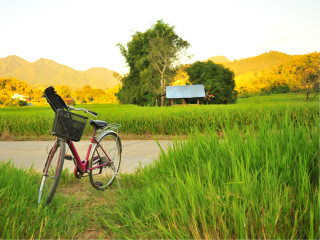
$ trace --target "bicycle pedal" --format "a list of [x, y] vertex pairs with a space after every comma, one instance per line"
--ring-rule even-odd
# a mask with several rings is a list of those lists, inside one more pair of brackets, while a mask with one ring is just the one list
[[94, 184], [95, 186], [99, 186], [99, 187], [103, 186], [103, 183], [101, 182], [96, 181]]
[[72, 160], [73, 159], [71, 155], [66, 154], [65, 157], [66, 160]]

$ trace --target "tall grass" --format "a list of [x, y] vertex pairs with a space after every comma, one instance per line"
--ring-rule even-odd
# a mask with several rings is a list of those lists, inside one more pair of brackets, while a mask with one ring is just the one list
[[[304, 103], [297, 101], [287, 102], [280, 97], [261, 101], [261, 98], [244, 99], [245, 104], [226, 106], [199, 106], [159, 108], [151, 107], [144, 108], [128, 105], [91, 105], [90, 108], [102, 115], [102, 119], [123, 124], [122, 131], [128, 133], [176, 134], [190, 133], [188, 141], [175, 141], [173, 146], [167, 153], [163, 152], [154, 164], [138, 171], [134, 174], [121, 176], [122, 193], [121, 197], [109, 190], [100, 196], [97, 191], [89, 201], [96, 207], [85, 208], [83, 201], [67, 198], [59, 193], [59, 189], [50, 208], [36, 205], [40, 176], [32, 170], [15, 169], [10, 163], [0, 163], [0, 238], [82, 238], [85, 231], [98, 231], [114, 238], [265, 238], [319, 238], [319, 112], [318, 103]], [[51, 109], [47, 107], [19, 109], [0, 108], [0, 132], [18, 135], [49, 135], [54, 115]], [[60, 180], [70, 184], [75, 183], [65, 171]]]
[[[315, 116], [319, 118], [319, 110], [317, 102], [308, 103], [300, 101], [300, 98], [293, 100], [286, 95], [279, 96], [272, 96], [248, 99], [241, 100], [239, 104], [233, 105], [215, 105], [164, 107], [141, 107], [130, 105], [114, 105], [100, 104], [83, 106], [99, 113], [99, 119], [109, 122], [114, 122], [122, 124], [121, 133], [142, 135], [147, 134], [175, 135], [188, 134], [191, 128], [195, 127], [202, 131], [204, 130], [206, 125], [214, 125], [218, 131], [226, 128], [231, 128], [235, 126], [242, 129], [249, 125], [258, 128], [257, 122], [262, 119], [273, 123], [275, 127], [279, 127], [286, 118], [290, 118], [295, 125], [306, 121], [310, 126], [314, 125]], [[30, 107], [26, 108], [0, 108], [0, 134], [4, 135], [23, 136], [50, 136], [54, 117], [54, 113], [50, 107]], [[88, 123], [85, 131], [85, 135], [89, 135], [92, 131]]]
[[57, 194], [56, 195], [53, 202], [50, 206], [40, 206], [37, 204], [38, 190], [41, 177], [38, 173], [36, 173], [31, 169], [27, 170], [23, 169], [17, 169], [10, 163], [0, 163], [0, 239], [26, 239], [35, 238], [39, 239], [54, 238], [70, 238], [81, 237], [92, 225], [92, 221], [89, 216], [89, 210], [83, 207], [83, 202]]
[[128, 187], [123, 190], [123, 200], [118, 202], [115, 209], [110, 212], [106, 210], [105, 216], [113, 216], [113, 225], [108, 219], [104, 218], [106, 224], [115, 234], [116, 238], [177, 238], [181, 239], [200, 238], [249, 238], [253, 239], [264, 238], [272, 239], [279, 238], [319, 238], [319, 121], [313, 127], [303, 123], [297, 125], [287, 116], [277, 129], [270, 122], [262, 120], [257, 123], [259, 132], [248, 126], [243, 132], [236, 128], [226, 129], [223, 135], [218, 135], [216, 131], [210, 131], [205, 134], [195, 131], [186, 142], [175, 141], [173, 148], [169, 149], [168, 154], [162, 153], [159, 160], [152, 165], [132, 176], [123, 177]]

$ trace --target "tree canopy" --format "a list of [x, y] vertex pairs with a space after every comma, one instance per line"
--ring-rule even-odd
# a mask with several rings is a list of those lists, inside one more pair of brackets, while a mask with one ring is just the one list
[[[19, 80], [15, 78], [0, 78], [0, 105], [11, 106], [21, 106], [26, 105], [26, 101], [35, 102], [46, 102], [43, 96], [43, 89], [36, 89], [31, 87], [25, 82]], [[71, 97], [79, 103], [88, 102], [111, 103], [118, 103], [119, 101], [115, 95], [118, 91], [119, 87], [117, 86], [105, 90], [92, 88], [89, 85], [85, 86], [81, 89], [71, 91], [68, 86], [62, 85], [54, 86], [58, 94], [64, 99]], [[19, 98], [14, 98], [17, 93]]]
[[197, 61], [186, 69], [189, 76], [189, 82], [192, 84], [204, 84], [206, 94], [212, 96], [208, 100], [209, 103], [216, 104], [225, 104], [236, 103], [237, 99], [237, 91], [234, 90], [235, 87], [234, 74], [232, 71], [222, 66], [223, 65], [213, 63], [212, 61], [204, 62]]
[[[122, 87], [119, 92], [118, 96], [121, 103], [131, 103], [141, 105], [150, 104], [155, 96], [163, 95], [164, 93], [165, 86], [172, 82], [176, 69], [179, 64], [181, 53], [189, 47], [189, 43], [181, 38], [175, 33], [174, 28], [165, 23], [161, 20], [160, 20], [144, 33], [137, 32], [132, 36], [132, 40], [125, 45], [118, 44], [119, 48], [127, 63], [130, 69], [129, 73], [122, 78]], [[163, 102], [164, 98], [162, 98], [162, 106]]]
[[297, 80], [300, 82], [301, 87], [305, 90], [306, 96], [306, 100], [309, 101], [309, 96], [312, 92], [320, 90], [319, 89], [319, 82], [320, 84], [319, 77], [319, 64], [320, 54], [318, 53], [311, 53], [301, 58], [301, 63], [296, 69]]

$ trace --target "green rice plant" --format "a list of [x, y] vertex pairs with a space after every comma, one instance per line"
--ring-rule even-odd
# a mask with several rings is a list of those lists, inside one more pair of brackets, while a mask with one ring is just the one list
[[24, 239], [35, 238], [39, 239], [52, 238], [70, 238], [82, 237], [85, 232], [92, 227], [89, 220], [89, 210], [83, 208], [83, 203], [73, 198], [67, 198], [58, 193], [53, 202], [50, 206], [39, 206], [37, 203], [38, 192], [41, 176], [32, 169], [27, 170], [23, 169], [17, 169], [10, 163], [0, 163], [0, 239]]
[[168, 149], [168, 153], [162, 152], [158, 161], [146, 168], [139, 171], [134, 175], [123, 178], [124, 186], [131, 186], [123, 189], [123, 200], [118, 202], [114, 210], [104, 209], [105, 213], [100, 216], [108, 228], [115, 233], [115, 238], [137, 238], [188, 239], [203, 238], [210, 239], [223, 238], [280, 239], [295, 238], [319, 238], [319, 122], [314, 119], [315, 124], [311, 126], [306, 123], [297, 124], [293, 122], [288, 112], [277, 128], [273, 128], [273, 124], [270, 119], [260, 120], [257, 124], [258, 131], [250, 126], [241, 131], [237, 128], [225, 129], [222, 135], [210, 129], [204, 134], [196, 130], [190, 135], [187, 141], [175, 141], [173, 147]]
[[[131, 134], [142, 135], [146, 134], [157, 135], [186, 135], [195, 127], [203, 133], [207, 125], [215, 126], [215, 130], [220, 131], [223, 129], [236, 127], [244, 130], [249, 124], [257, 129], [259, 127], [258, 122], [262, 119], [272, 124], [274, 128], [279, 128], [282, 122], [287, 119], [297, 125], [306, 123], [310, 126], [315, 124], [315, 119], [319, 118], [319, 108], [317, 102], [306, 103], [292, 97], [293, 95], [288, 94], [286, 95], [266, 96], [244, 99], [237, 104], [233, 105], [208, 105], [192, 106], [158, 107], [142, 107], [130, 105], [104, 104], [92, 104], [79, 107], [89, 108], [99, 114], [99, 119], [109, 122], [116, 122], [122, 125], [120, 132], [126, 134]], [[51, 132], [54, 117], [54, 113], [49, 106], [44, 107], [8, 108], [0, 108], [0, 134], [4, 136], [8, 135], [17, 137], [30, 136], [36, 137], [43, 136], [49, 137]], [[85, 136], [90, 135], [92, 131], [91, 127], [88, 123], [84, 132]]]

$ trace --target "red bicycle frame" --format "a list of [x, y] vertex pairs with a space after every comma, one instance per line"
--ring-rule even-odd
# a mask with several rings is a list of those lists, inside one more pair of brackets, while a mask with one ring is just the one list
[[[55, 151], [56, 151], [57, 143], [56, 141], [50, 153], [49, 159], [47, 160], [49, 160], [46, 165], [44, 170], [46, 177], [48, 174], [49, 166], [50, 166], [52, 159], [52, 157]], [[61, 159], [61, 152], [60, 152], [57, 165], [58, 167]], [[58, 168], [56, 169], [56, 173], [57, 175]]]
[[[90, 143], [87, 152], [86, 157], [84, 161], [82, 161], [72, 141], [71, 140], [67, 140], [66, 142], [68, 145], [74, 157], [76, 166], [75, 165], [74, 173], [77, 178], [79, 170], [81, 174], [86, 173], [89, 169], [89, 171], [94, 169], [109, 165], [111, 162], [110, 158], [95, 137], [96, 130], [94, 133], [90, 140]], [[109, 161], [100, 165], [90, 168], [88, 168], [88, 164], [91, 151], [93, 144], [97, 144], [103, 152], [107, 157]], [[97, 159], [100, 158], [99, 154], [97, 151], [98, 155]]]

